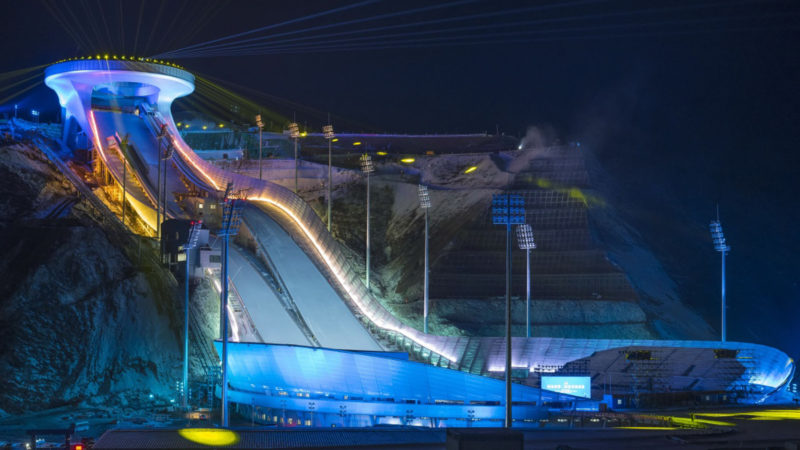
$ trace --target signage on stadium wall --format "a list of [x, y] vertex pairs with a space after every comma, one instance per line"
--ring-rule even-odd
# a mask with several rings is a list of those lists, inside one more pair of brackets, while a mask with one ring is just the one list
[[541, 388], [547, 391], [556, 392], [583, 398], [591, 398], [591, 381], [590, 377], [560, 376], [541, 376]]

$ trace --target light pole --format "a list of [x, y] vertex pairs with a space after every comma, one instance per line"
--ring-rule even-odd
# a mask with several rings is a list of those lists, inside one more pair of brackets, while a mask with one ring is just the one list
[[126, 205], [125, 206], [126, 199], [127, 177], [127, 136], [120, 144], [120, 155], [122, 160], [123, 166], [122, 194], [121, 206], [122, 216], [122, 222], [123, 226], [125, 225]]
[[[167, 218], [166, 206], [167, 200], [167, 161], [171, 158], [173, 151], [172, 141], [167, 140], [167, 145], [163, 154], [163, 164], [160, 165], [163, 170], [163, 175], [161, 178], [162, 182], [162, 186], [160, 189], [161, 194], [160, 196], [162, 204], [161, 206], [163, 213], [163, 217], [165, 221]], [[163, 261], [163, 246], [162, 248], [162, 263]], [[163, 228], [161, 231], [163, 235]]]
[[721, 253], [721, 341], [726, 343], [726, 277], [725, 260], [726, 254], [730, 251], [730, 247], [726, 243], [721, 224], [718, 215], [717, 220], [710, 222], [710, 230], [715, 250]]
[[331, 215], [332, 193], [332, 140], [335, 136], [332, 125], [328, 124], [328, 125], [323, 126], [323, 135], [328, 141], [329, 156], [328, 161], [328, 169], [327, 204], [327, 228], [330, 233], [331, 229]]
[[182, 407], [186, 411], [188, 404], [188, 374], [189, 360], [188, 356], [189, 352], [189, 295], [190, 267], [191, 263], [190, 258], [190, 251], [196, 247], [202, 222], [198, 222], [192, 221], [190, 225], [190, 229], [187, 241], [183, 246], [186, 258], [185, 265], [185, 284], [184, 315], [184, 339], [183, 384]]
[[228, 289], [228, 251], [229, 237], [238, 234], [241, 217], [241, 211], [245, 197], [242, 191], [232, 193], [232, 183], [228, 183], [224, 197], [222, 223], [219, 236], [223, 238], [222, 247], [221, 294], [220, 298], [221, 302], [220, 308], [221, 324], [222, 356], [221, 405], [222, 409], [221, 413], [222, 427], [229, 427], [229, 416], [227, 396], [228, 356], [227, 352], [228, 332], [228, 322], [229, 322], [227, 305]]
[[418, 187], [418, 191], [420, 206], [425, 211], [424, 220], [425, 233], [424, 240], [424, 275], [423, 298], [423, 332], [428, 333], [429, 298], [429, 218], [428, 214], [431, 204], [429, 192], [427, 186], [420, 184]]
[[162, 151], [161, 149], [163, 141], [167, 134], [166, 124], [163, 124], [157, 137], [158, 139], [158, 153], [157, 157], [158, 161], [157, 174], [157, 189], [156, 210], [157, 214], [156, 235], [157, 240], [160, 240], [161, 224], [160, 206], [161, 204], [161, 169]]
[[530, 251], [536, 247], [531, 226], [528, 224], [517, 225], [516, 232], [519, 248], [526, 251], [526, 266], [527, 270], [526, 275], [526, 337], [531, 337], [531, 281], [530, 258]]
[[40, 114], [38, 110], [32, 109], [31, 111], [31, 115], [35, 118], [35, 122], [38, 128], [39, 122], [39, 114]]
[[492, 220], [494, 225], [505, 225], [506, 229], [506, 320], [505, 324], [506, 340], [505, 365], [505, 428], [512, 428], [512, 396], [511, 373], [512, 368], [511, 359], [511, 284], [511, 225], [525, 223], [525, 217], [524, 202], [521, 196], [506, 194], [494, 194], [492, 202]]
[[256, 124], [259, 129], [259, 166], [258, 164], [259, 170], [259, 179], [262, 180], [262, 134], [263, 124], [260, 113], [255, 116]]
[[294, 141], [294, 151], [295, 173], [295, 185], [294, 192], [297, 193], [298, 191], [298, 140], [300, 135], [299, 130], [299, 125], [295, 122], [289, 123], [289, 130], [290, 136]]
[[370, 287], [370, 174], [375, 171], [370, 154], [365, 153], [360, 157], [362, 171], [366, 174], [367, 183], [366, 184], [366, 285], [368, 291]]

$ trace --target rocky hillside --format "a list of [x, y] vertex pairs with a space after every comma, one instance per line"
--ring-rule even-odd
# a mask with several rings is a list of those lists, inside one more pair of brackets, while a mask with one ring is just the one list
[[[422, 329], [423, 229], [423, 210], [418, 207], [417, 183], [429, 184], [433, 206], [430, 213], [431, 295], [430, 331], [436, 334], [499, 335], [504, 331], [503, 266], [504, 233], [487, 218], [492, 194], [509, 189], [525, 197], [529, 205], [528, 220], [532, 223], [539, 248], [532, 253], [533, 273], [533, 335], [560, 337], [655, 339], [710, 339], [715, 332], [697, 312], [686, 306], [669, 274], [639, 234], [619, 215], [615, 184], [603, 182], [607, 175], [585, 148], [560, 153], [539, 147], [513, 152], [418, 157], [411, 166], [377, 160], [377, 172], [372, 179], [372, 256], [374, 289], [386, 306], [408, 324]], [[365, 189], [361, 175], [352, 170], [344, 177], [339, 170], [335, 182], [332, 232], [345, 245], [356, 268], [364, 267]], [[524, 301], [525, 260], [514, 239], [514, 334], [524, 335], [525, 306]], [[301, 192], [323, 218], [325, 214], [324, 195], [319, 183], [306, 182]]]
[[0, 408], [11, 414], [80, 402], [136, 407], [151, 398], [174, 399], [174, 386], [180, 375], [181, 355], [180, 336], [182, 320], [177, 302], [180, 297], [176, 281], [156, 264], [154, 253], [147, 239], [124, 234], [109, 225], [110, 220], [79, 195], [75, 189], [33, 145], [11, 144], [0, 148], [0, 343]]

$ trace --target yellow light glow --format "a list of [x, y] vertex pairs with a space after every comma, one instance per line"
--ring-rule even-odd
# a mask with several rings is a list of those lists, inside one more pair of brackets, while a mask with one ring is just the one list
[[104, 57], [104, 59], [107, 59], [105, 60], [109, 59], [109, 55], [107, 54], [105, 54]]
[[185, 127], [186, 128], [190, 128], [190, 124], [186, 124]]
[[[292, 220], [309, 240], [339, 283], [361, 312], [379, 327], [404, 335], [424, 348], [439, 354], [453, 363], [458, 359], [446, 350], [439, 348], [427, 339], [428, 335], [414, 336], [414, 332], [404, 332], [401, 324], [395, 324], [387, 322], [375, 314], [363, 304], [363, 300], [357, 293], [349, 278], [339, 265], [333, 260], [333, 256], [326, 252], [322, 245], [304, 222], [288, 207], [272, 198], [256, 195], [248, 197], [249, 201], [266, 203], [278, 208]], [[186, 161], [192, 165], [216, 190], [220, 189], [219, 184], [207, 173], [202, 164], [196, 161], [197, 155], [192, 152], [180, 137], [171, 136], [173, 144]]]
[[377, 155], [382, 156], [386, 156], [387, 154], [388, 153], [383, 151], [379, 151], [378, 150]]
[[303, 132], [301, 133], [300, 134], [301, 137], [306, 137], [308, 133], [307, 132]]
[[207, 126], [203, 125], [202, 128], [203, 130], [207, 130]]
[[195, 443], [210, 446], [226, 446], [236, 444], [239, 440], [239, 436], [233, 431], [225, 429], [201, 428], [186, 428], [178, 430], [179, 435], [185, 439]]
[[472, 166], [468, 168], [463, 172], [466, 174], [468, 174], [474, 172], [476, 169], [477, 171], [477, 166]]
[[338, 142], [339, 139], [338, 138], [334, 138], [333, 140], [332, 138], [332, 142]]
[[221, 123], [217, 126], [219, 126], [219, 128], [224, 128], [224, 124]]
[[400, 160], [402, 162], [408, 164], [415, 162], [415, 158], [410, 158], [404, 158]]
[[727, 417], [754, 420], [800, 420], [800, 410], [761, 410], [759, 411], [736, 412], [728, 413], [707, 413], [697, 414], [697, 416], [714, 417]]
[[181, 127], [179, 126], [182, 126], [182, 124], [183, 123], [179, 122], [178, 121], [177, 126]]
[[354, 146], [358, 146], [362, 144], [361, 143], [360, 141], [357, 141], [353, 143]]
[[333, 274], [350, 297], [356, 304], [359, 309], [373, 322], [380, 327], [401, 334], [411, 339], [423, 347], [439, 354], [452, 362], [456, 362], [456, 357], [441, 350], [436, 350], [428, 343], [420, 339], [415, 339], [403, 332], [398, 328], [375, 317], [370, 310], [363, 305], [358, 297], [353, 291], [353, 287], [347, 281], [347, 276], [338, 270], [332, 258], [315, 238], [304, 222], [287, 207], [270, 198], [264, 197], [249, 197], [247, 200], [267, 203], [276, 207], [289, 216], [299, 227], [315, 248], [327, 266], [331, 269]]

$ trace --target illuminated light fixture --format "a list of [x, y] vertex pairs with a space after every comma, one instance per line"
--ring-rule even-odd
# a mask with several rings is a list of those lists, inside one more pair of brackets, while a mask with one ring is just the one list
[[177, 124], [178, 127], [182, 126], [182, 124], [183, 123], [179, 122]]
[[105, 54], [104, 57], [104, 59], [107, 59], [105, 60], [109, 59], [109, 55], [107, 54]]
[[726, 343], [726, 281], [725, 260], [726, 254], [730, 251], [730, 247], [726, 242], [719, 217], [719, 213], [717, 211], [717, 220], [712, 221], [709, 226], [715, 250], [721, 254], [721, 341]]
[[185, 128], [188, 128], [186, 129], [190, 128], [190, 124], [187, 123], [185, 126]]
[[99, 59], [97, 60], [101, 59], [101, 57], [98, 53], [98, 55], [96, 55], [96, 59]]
[[527, 270], [526, 275], [526, 337], [531, 337], [531, 289], [530, 250], [535, 249], [536, 247], [531, 225], [527, 224], [522, 224], [517, 226], [516, 231], [516, 235], [519, 248], [526, 251], [526, 266]]
[[217, 126], [220, 128], [224, 128], [224, 124], [221, 123]]
[[358, 146], [362, 144], [360, 141], [355, 141], [357, 142], [353, 142], [353, 146]]
[[477, 166], [472, 166], [468, 168], [463, 172], [466, 174], [472, 173], [473, 172], [477, 170]]
[[294, 140], [294, 150], [295, 172], [295, 184], [294, 193], [296, 194], [298, 191], [298, 173], [299, 169], [298, 162], [298, 139], [300, 135], [299, 126], [296, 122], [291, 122], [288, 127], [290, 137]]
[[387, 154], [387, 152], [383, 151], [378, 151], [376, 154], [379, 156], [386, 156]]
[[[257, 126], [259, 130], [259, 149], [258, 154], [259, 180], [263, 179], [262, 178], [262, 151], [263, 147], [262, 142], [262, 132], [264, 124], [260, 114], [255, 115], [255, 121]], [[219, 125], [222, 127], [222, 124]]]
[[331, 230], [331, 218], [332, 210], [331, 212], [332, 194], [332, 141], [335, 137], [333, 126], [329, 124], [324, 126], [322, 130], [324, 138], [328, 140], [328, 157], [328, 173], [327, 206], [327, 229], [329, 233]]
[[203, 125], [202, 128], [203, 130], [207, 130], [207, 126], [205, 125]]
[[118, 60], [117, 56], [118, 55], [113, 55], [112, 59], [116, 60], [117, 58]]
[[126, 58], [124, 55], [122, 56], [121, 57], [122, 60], [126, 60]]
[[366, 175], [367, 182], [366, 191], [366, 269], [366, 287], [369, 292], [370, 286], [370, 209], [370, 174], [375, 171], [370, 154], [365, 153], [360, 157], [361, 169]]
[[418, 187], [418, 192], [420, 207], [424, 209], [425, 213], [424, 220], [424, 270], [423, 301], [423, 332], [427, 334], [428, 330], [429, 300], [429, 228], [428, 211], [431, 206], [430, 196], [427, 186], [420, 184]]
[[521, 195], [503, 194], [497, 194], [493, 196], [491, 212], [493, 225], [504, 225], [506, 229], [506, 253], [505, 282], [506, 286], [505, 337], [506, 341], [505, 346], [505, 428], [511, 428], [512, 420], [511, 363], [512, 358], [511, 321], [511, 226], [515, 224], [525, 224], [525, 218], [524, 201]]
[[225, 429], [205, 428], [186, 428], [178, 430], [178, 433], [181, 437], [189, 441], [203, 445], [210, 446], [227, 446], [232, 445], [238, 442], [239, 438], [238, 434], [233, 431]]
[[332, 138], [332, 142], [338, 142], [339, 140], [338, 138], [334, 138], [333, 140]]
[[403, 163], [409, 164], [415, 162], [415, 158], [414, 158], [408, 157], [410, 158], [404, 158], [400, 160]]
[[305, 137], [309, 134], [308, 133], [304, 131], [304, 133], [303, 131], [300, 135], [301, 137]]

